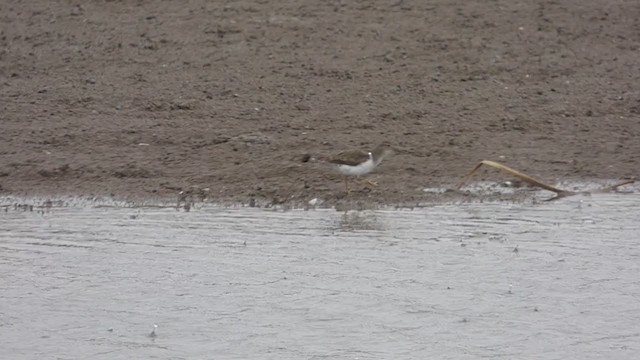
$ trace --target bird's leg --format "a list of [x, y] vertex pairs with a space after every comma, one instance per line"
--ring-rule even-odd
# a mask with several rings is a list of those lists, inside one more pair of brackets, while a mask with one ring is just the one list
[[344, 178], [345, 184], [346, 195], [347, 194], [348, 194], [352, 191], [349, 189], [348, 182], [348, 178], [346, 175]]
[[363, 180], [358, 179], [358, 182], [363, 185], [370, 187], [376, 187], [378, 186], [377, 182], [371, 180], [365, 179], [361, 179]]

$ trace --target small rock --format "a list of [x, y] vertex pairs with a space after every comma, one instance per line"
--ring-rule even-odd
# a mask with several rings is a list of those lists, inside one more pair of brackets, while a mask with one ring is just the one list
[[181, 100], [176, 100], [170, 104], [170, 110], [190, 110], [194, 107], [193, 106], [192, 102]]
[[79, 5], [77, 5], [73, 7], [70, 12], [70, 15], [74, 16], [78, 16], [82, 14], [83, 12], [83, 10], [81, 6]]
[[242, 134], [234, 138], [245, 143], [252, 144], [269, 144], [272, 142], [272, 138], [269, 136], [262, 133], [249, 133], [245, 134]]

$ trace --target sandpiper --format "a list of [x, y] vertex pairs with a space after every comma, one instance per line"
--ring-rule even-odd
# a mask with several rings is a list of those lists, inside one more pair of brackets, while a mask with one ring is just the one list
[[[385, 157], [393, 151], [388, 144], [384, 143], [379, 145], [372, 152], [367, 152], [360, 150], [354, 150], [344, 151], [330, 158], [328, 162], [335, 164], [337, 164], [338, 171], [345, 176], [345, 186], [347, 193], [349, 193], [348, 176], [356, 177], [356, 178], [369, 173], [375, 169]], [[373, 182], [365, 180], [369, 185], [376, 186], [378, 185]]]

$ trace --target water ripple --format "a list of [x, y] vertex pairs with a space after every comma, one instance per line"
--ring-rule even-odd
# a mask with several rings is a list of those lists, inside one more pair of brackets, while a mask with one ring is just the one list
[[[419, 210], [339, 211], [275, 211], [259, 209], [228, 209], [205, 206], [185, 212], [169, 208], [55, 207], [43, 213], [16, 210], [0, 213], [0, 279], [0, 336], [3, 340], [3, 353], [9, 358], [83, 358], [106, 359], [154, 358], [358, 358], [362, 359], [417, 358], [635, 358], [639, 356], [640, 313], [637, 306], [640, 296], [639, 197], [634, 194], [575, 197], [542, 204], [472, 204], [435, 206]], [[156, 322], [159, 326], [153, 339], [147, 336]]]

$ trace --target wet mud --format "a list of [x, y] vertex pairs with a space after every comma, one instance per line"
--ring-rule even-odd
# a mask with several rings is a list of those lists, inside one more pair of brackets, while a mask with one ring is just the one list
[[[612, 179], [637, 176], [640, 165], [640, 133], [637, 59], [640, 8], [635, 0], [510, 1], [390, 1], [346, 2], [289, 1], [269, 2], [241, 1], [228, 2], [192, 1], [85, 2], [39, 1], [0, 3], [0, 193], [6, 195], [68, 195], [125, 199], [176, 198], [181, 195], [242, 203], [305, 203], [315, 198], [337, 203], [344, 197], [341, 178], [328, 165], [314, 160], [350, 148], [370, 149], [385, 140], [397, 147], [396, 155], [384, 161], [371, 177], [381, 186], [373, 189], [357, 188], [348, 201], [373, 204], [417, 203], [439, 196], [421, 191], [426, 187], [447, 187], [457, 183], [477, 161], [487, 159], [501, 162], [549, 182]], [[480, 179], [503, 180], [503, 176], [488, 172]]]

